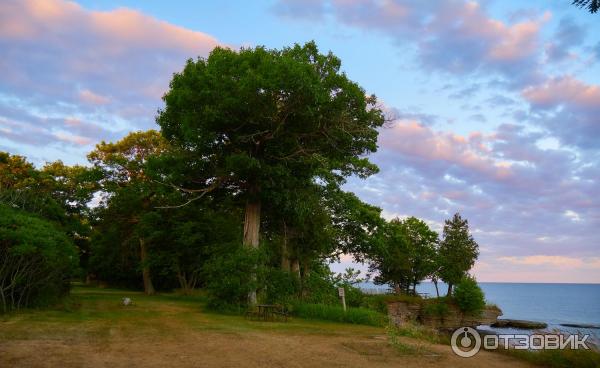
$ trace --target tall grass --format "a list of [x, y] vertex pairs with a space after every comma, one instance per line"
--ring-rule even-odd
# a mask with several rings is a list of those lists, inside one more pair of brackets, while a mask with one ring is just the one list
[[301, 318], [322, 320], [345, 323], [375, 326], [379, 327], [387, 325], [387, 317], [383, 314], [370, 309], [360, 308], [348, 308], [345, 312], [341, 306], [336, 306], [320, 304], [297, 303], [292, 305], [292, 313], [293, 315]]

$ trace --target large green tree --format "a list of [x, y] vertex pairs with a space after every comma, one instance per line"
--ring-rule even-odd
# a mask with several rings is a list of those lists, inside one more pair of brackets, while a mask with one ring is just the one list
[[[345, 176], [356, 174], [364, 178], [378, 169], [364, 156], [377, 149], [377, 130], [384, 122], [383, 113], [377, 108], [375, 96], [368, 96], [360, 86], [350, 80], [341, 70], [341, 61], [332, 54], [320, 54], [315, 43], [311, 42], [302, 46], [298, 45], [280, 50], [270, 50], [263, 47], [234, 50], [217, 47], [207, 57], [188, 61], [183, 71], [174, 75], [169, 90], [164, 96], [165, 108], [158, 113], [157, 120], [163, 134], [187, 162], [186, 192], [200, 195], [219, 187], [226, 188], [245, 202], [243, 240], [244, 246], [258, 248], [261, 219], [261, 206], [265, 197], [273, 195], [269, 188], [282, 188], [277, 183], [285, 181], [286, 191], [313, 182], [342, 183]], [[248, 296], [252, 304], [256, 301], [255, 292]]]
[[452, 287], [466, 277], [468, 272], [473, 266], [479, 254], [479, 247], [469, 231], [468, 221], [462, 218], [458, 212], [450, 219], [446, 220], [443, 230], [443, 238], [440, 244], [438, 261], [439, 263], [439, 269], [438, 273], [441, 279], [448, 284], [448, 295], [452, 295]]

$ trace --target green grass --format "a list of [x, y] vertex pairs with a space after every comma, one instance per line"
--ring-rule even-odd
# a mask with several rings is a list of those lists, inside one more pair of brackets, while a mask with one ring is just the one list
[[427, 341], [434, 344], [448, 344], [449, 346], [450, 341], [447, 335], [441, 334], [434, 330], [421, 325], [413, 324], [407, 324], [400, 327], [391, 326], [387, 326], [388, 334], [393, 334], [399, 336], [401, 336]]
[[503, 349], [499, 350], [507, 354], [540, 366], [554, 368], [568, 368], [572, 367], [585, 368], [596, 368], [600, 367], [600, 352], [580, 349], [574, 350], [569, 349], [563, 350], [541, 350], [537, 351], [517, 350], [512, 349], [506, 350]]
[[341, 306], [336, 306], [320, 304], [297, 303], [293, 305], [292, 310], [293, 315], [301, 318], [331, 321], [335, 322], [344, 323], [373, 326], [385, 326], [387, 322], [387, 317], [383, 314], [376, 311], [364, 308], [348, 308], [345, 312]]
[[429, 341], [429, 339], [425, 339], [422, 335], [412, 333], [406, 334], [406, 331], [390, 325], [386, 329], [389, 343], [396, 351], [402, 355], [419, 355], [430, 354], [431, 356], [431, 351], [427, 349], [422, 345], [417, 345], [404, 343], [400, 339], [401, 336], [415, 338], [421, 340], [425, 340]]
[[[247, 320], [241, 315], [224, 314], [206, 309], [206, 298], [202, 295], [185, 296], [171, 293], [148, 296], [140, 292], [116, 289], [75, 286], [70, 295], [60, 304], [48, 309], [28, 309], [0, 316], [0, 341], [12, 339], [35, 339], [40, 338], [57, 339], [63, 337], [107, 341], [115, 330], [124, 335], [143, 335], [176, 337], [179, 327], [202, 331], [218, 331], [224, 333], [241, 333], [251, 331], [276, 331], [307, 334], [332, 335], [355, 332], [359, 334], [369, 333], [377, 334], [383, 331], [371, 327], [348, 324], [348, 321], [374, 326], [381, 326], [372, 321], [383, 316], [372, 311], [351, 311], [345, 319], [309, 318], [311, 319], [293, 318], [287, 322], [260, 322]], [[127, 296], [133, 300], [133, 306], [121, 306], [121, 299]]]

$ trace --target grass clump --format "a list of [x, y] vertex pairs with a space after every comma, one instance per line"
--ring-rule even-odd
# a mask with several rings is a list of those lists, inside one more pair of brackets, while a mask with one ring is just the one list
[[444, 335], [442, 335], [435, 330], [421, 325], [415, 324], [405, 324], [405, 325], [396, 327], [396, 326], [387, 326], [388, 336], [392, 331], [394, 335], [408, 337], [429, 342], [434, 344], [445, 343]]
[[341, 306], [336, 306], [320, 304], [296, 303], [292, 305], [292, 313], [293, 315], [301, 318], [322, 320], [345, 323], [374, 326], [384, 326], [387, 322], [387, 317], [383, 314], [376, 311], [363, 308], [348, 308], [345, 312]]
[[415, 329], [411, 332], [408, 330], [390, 325], [389, 324], [386, 328], [389, 343], [400, 355], [418, 355], [431, 354], [431, 352], [422, 345], [414, 345], [405, 343], [400, 340], [401, 336], [413, 338], [430, 341], [427, 339], [423, 338], [420, 332], [418, 334]]
[[600, 367], [600, 352], [592, 350], [577, 349], [553, 350], [520, 350], [511, 349], [507, 350], [500, 350], [510, 355], [529, 362], [536, 365], [553, 368], [567, 368], [571, 367], [588, 368], [595, 368]]

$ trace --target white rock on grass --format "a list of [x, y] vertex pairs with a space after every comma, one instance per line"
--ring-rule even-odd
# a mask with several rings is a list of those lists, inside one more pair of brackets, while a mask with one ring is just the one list
[[130, 298], [126, 297], [122, 299], [122, 305], [127, 306], [129, 306], [133, 304], [132, 300]]

